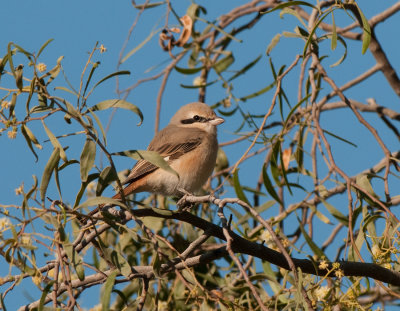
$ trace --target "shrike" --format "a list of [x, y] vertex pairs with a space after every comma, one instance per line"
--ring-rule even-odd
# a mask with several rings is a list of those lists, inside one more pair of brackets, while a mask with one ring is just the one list
[[[126, 185], [123, 191], [125, 197], [133, 193], [144, 192], [149, 192], [166, 196], [182, 196], [185, 192], [194, 193], [199, 190], [210, 176], [215, 166], [218, 149], [217, 134], [217, 125], [223, 123], [224, 119], [218, 117], [215, 113], [208, 105], [198, 102], [185, 105], [178, 110], [165, 128], [156, 134], [146, 150], [158, 152], [178, 174], [179, 178], [175, 175], [152, 164], [145, 160], [139, 160], [133, 168], [127, 178], [122, 183]], [[121, 194], [117, 193], [113, 197], [113, 199], [121, 200]]]

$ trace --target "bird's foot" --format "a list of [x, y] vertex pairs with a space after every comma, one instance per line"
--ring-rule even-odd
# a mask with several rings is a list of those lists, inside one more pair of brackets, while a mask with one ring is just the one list
[[178, 210], [179, 212], [186, 211], [190, 211], [191, 209], [194, 205], [194, 203], [188, 202], [187, 202], [186, 198], [189, 196], [194, 195], [182, 188], [181, 188], [177, 190], [182, 193], [183, 193], [183, 196], [178, 200], [177, 204]]

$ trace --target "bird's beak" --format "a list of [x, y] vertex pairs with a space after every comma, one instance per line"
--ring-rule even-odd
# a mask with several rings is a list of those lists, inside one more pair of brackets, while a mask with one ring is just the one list
[[217, 117], [214, 119], [209, 121], [211, 124], [215, 126], [220, 124], [224, 122], [225, 120], [223, 118]]

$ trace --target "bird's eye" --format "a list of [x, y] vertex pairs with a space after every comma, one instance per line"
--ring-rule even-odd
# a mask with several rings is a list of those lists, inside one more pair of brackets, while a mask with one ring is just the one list
[[201, 119], [201, 117], [197, 115], [196, 114], [193, 118], [194, 121], [200, 121]]

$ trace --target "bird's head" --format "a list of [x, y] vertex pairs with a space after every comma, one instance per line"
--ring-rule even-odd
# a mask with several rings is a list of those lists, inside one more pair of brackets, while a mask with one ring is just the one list
[[180, 127], [191, 128], [197, 128], [207, 132], [215, 134], [216, 132], [216, 126], [224, 122], [223, 118], [217, 116], [213, 110], [205, 103], [195, 102], [186, 105], [180, 108], [171, 119], [170, 124], [172, 124]]

